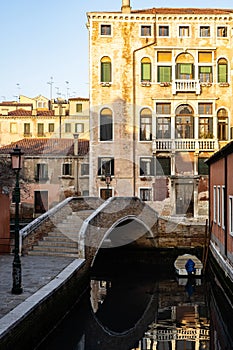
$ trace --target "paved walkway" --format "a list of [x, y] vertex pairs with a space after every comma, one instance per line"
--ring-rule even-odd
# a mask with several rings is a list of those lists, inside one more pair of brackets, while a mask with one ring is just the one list
[[56, 276], [68, 265], [75, 259], [71, 258], [59, 257], [37, 256], [21, 256], [22, 276], [22, 281], [23, 293], [19, 295], [15, 295], [11, 293], [12, 285], [12, 271], [13, 255], [0, 255], [0, 301], [1, 299], [0, 308], [0, 319], [22, 302], [52, 280]]

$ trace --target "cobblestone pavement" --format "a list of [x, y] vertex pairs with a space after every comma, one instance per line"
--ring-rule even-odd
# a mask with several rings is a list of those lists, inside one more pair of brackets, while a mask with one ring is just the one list
[[67, 257], [30, 256], [24, 256], [20, 257], [22, 269], [22, 281], [23, 293], [19, 295], [15, 295], [11, 293], [13, 283], [12, 278], [12, 265], [14, 257], [13, 255], [0, 255], [0, 318], [4, 316], [19, 304], [33, 294], [39, 289], [49, 282], [57, 275], [68, 265], [75, 259]]

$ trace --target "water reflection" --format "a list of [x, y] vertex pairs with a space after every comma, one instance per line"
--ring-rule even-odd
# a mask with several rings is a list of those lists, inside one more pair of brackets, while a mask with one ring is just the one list
[[153, 271], [149, 273], [141, 272], [136, 269], [132, 271], [122, 271], [117, 274], [98, 274], [96, 270], [90, 281], [91, 289], [50, 336], [38, 349], [93, 350], [201, 350], [205, 349], [216, 350], [228, 350], [233, 349], [233, 344], [231, 331], [233, 326], [232, 315], [233, 307], [225, 295], [215, 277], [211, 281], [196, 279], [178, 279], [172, 274], [168, 276], [159, 276], [158, 272]]

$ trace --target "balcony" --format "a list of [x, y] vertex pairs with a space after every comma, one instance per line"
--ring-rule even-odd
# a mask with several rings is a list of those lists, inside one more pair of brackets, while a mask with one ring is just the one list
[[199, 81], [197, 80], [187, 79], [189, 80], [181, 79], [179, 80], [175, 80], [172, 84], [172, 94], [174, 95], [180, 92], [193, 92], [197, 95], [199, 95], [201, 92], [201, 85]]
[[154, 153], [158, 151], [208, 151], [212, 152], [218, 150], [218, 141], [213, 139], [197, 139], [199, 140], [191, 139], [157, 139], [152, 141], [152, 152]]

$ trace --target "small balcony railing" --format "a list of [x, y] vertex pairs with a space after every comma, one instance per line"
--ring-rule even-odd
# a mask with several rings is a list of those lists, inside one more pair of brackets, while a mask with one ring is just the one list
[[157, 139], [152, 141], [152, 152], [161, 151], [198, 151], [196, 150], [203, 151], [214, 151], [218, 150], [218, 141], [213, 139], [200, 139], [196, 140], [192, 139]]
[[187, 79], [189, 80], [181, 79], [179, 80], [175, 80], [172, 84], [172, 93], [175, 94], [179, 92], [195, 92], [196, 95], [199, 95], [201, 91], [201, 86], [199, 81], [197, 80]]

